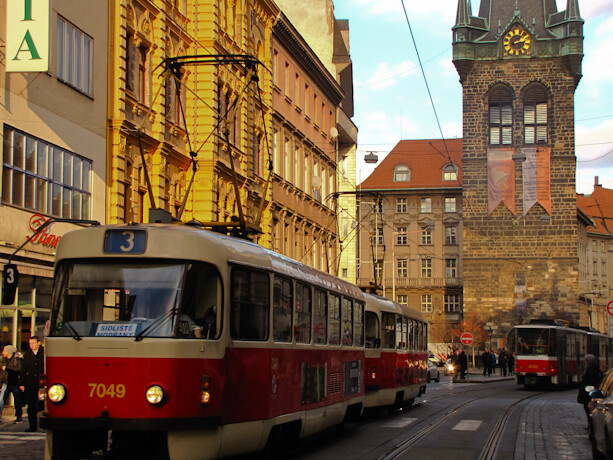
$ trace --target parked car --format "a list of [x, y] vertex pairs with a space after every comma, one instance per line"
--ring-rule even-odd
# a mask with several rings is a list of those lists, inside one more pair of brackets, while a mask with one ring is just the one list
[[593, 458], [598, 459], [613, 458], [613, 369], [609, 369], [605, 374], [599, 388], [585, 387], [592, 398], [589, 404], [590, 414], [589, 430], [590, 438], [592, 445]]
[[446, 362], [444, 370], [444, 374], [447, 376], [448, 375], [454, 375], [454, 366], [451, 361], [451, 358], [449, 358]]
[[429, 359], [428, 362], [428, 367], [427, 380], [428, 384], [432, 379], [436, 382], [440, 382], [440, 373], [436, 363]]

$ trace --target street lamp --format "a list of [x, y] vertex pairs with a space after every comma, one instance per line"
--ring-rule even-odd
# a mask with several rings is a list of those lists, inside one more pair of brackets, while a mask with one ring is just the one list
[[491, 326], [489, 326], [485, 329], [488, 331], [489, 337], [489, 349], [491, 353], [492, 347], [492, 332], [493, 330]]

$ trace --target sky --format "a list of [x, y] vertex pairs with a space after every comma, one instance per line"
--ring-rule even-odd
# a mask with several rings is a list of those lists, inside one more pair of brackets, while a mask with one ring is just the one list
[[[400, 0], [334, 0], [334, 12], [336, 19], [349, 19], [350, 49], [353, 66], [355, 112], [353, 121], [359, 129], [358, 146], [357, 179], [359, 184], [377, 167], [362, 161], [367, 152], [376, 152], [380, 162], [401, 139], [462, 138], [462, 89], [457, 72], [452, 62], [452, 28], [456, 20], [457, 0], [403, 0], [434, 105], [430, 102], [430, 98]], [[613, 189], [613, 50], [613, 0], [579, 0], [580, 12], [584, 22], [584, 56], [582, 66], [583, 75], [575, 94], [575, 151], [577, 158], [577, 193], [592, 193], [595, 175], [603, 187]], [[477, 14], [481, 0], [471, 0], [473, 14]], [[558, 11], [566, 10], [567, 0], [557, 0]]]

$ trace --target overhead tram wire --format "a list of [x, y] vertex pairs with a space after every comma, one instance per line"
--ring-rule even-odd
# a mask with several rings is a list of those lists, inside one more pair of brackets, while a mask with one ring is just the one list
[[[442, 129], [435, 105], [429, 86], [427, 78], [425, 72], [418, 49], [404, 2], [404, 0], [400, 0], [401, 2], [404, 13], [415, 50], [418, 61], [432, 107], [437, 124], [445, 149], [447, 156], [447, 158], [451, 164], [453, 164]], [[459, 176], [458, 179], [459, 182]]]

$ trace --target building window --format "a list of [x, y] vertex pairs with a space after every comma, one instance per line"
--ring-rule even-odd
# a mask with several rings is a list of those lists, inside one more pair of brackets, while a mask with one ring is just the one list
[[399, 304], [404, 306], [408, 306], [408, 295], [397, 295], [397, 299], [396, 299]]
[[447, 164], [443, 169], [443, 181], [454, 181], [458, 180], [458, 169], [455, 165], [451, 164]]
[[378, 283], [379, 279], [380, 281], [382, 276], [383, 270], [383, 262], [379, 260], [375, 264], [375, 278], [376, 276], [375, 282]]
[[397, 262], [397, 277], [400, 278], [407, 278], [408, 276], [408, 260], [406, 259], [398, 259]]
[[421, 213], [431, 213], [431, 198], [421, 198], [420, 203], [420, 209]]
[[305, 116], [308, 117], [310, 116], [309, 104], [310, 100], [310, 89], [308, 84], [305, 84], [304, 95], [305, 104], [304, 105]]
[[421, 244], [424, 245], [431, 245], [432, 243], [432, 229], [429, 227], [424, 227], [422, 228], [421, 239]]
[[506, 87], [498, 86], [490, 93], [489, 100], [489, 109], [490, 145], [512, 145], [512, 98], [511, 93]]
[[408, 200], [405, 196], [405, 198], [397, 198], [396, 201], [396, 212], [399, 213], [406, 213], [408, 209]]
[[5, 125], [4, 132], [2, 199], [2, 203], [16, 206], [63, 218], [91, 219], [91, 180], [92, 162], [71, 152]]
[[379, 245], [383, 245], [384, 243], [384, 236], [383, 227], [377, 227], [375, 234], [375, 243]]
[[290, 68], [289, 63], [285, 63], [284, 83], [285, 89], [284, 87], [285, 92], [285, 96], [290, 99]]
[[92, 62], [93, 40], [84, 33], [58, 15], [57, 20], [57, 78], [88, 95], [92, 96]]
[[456, 278], [457, 276], [457, 261], [454, 257], [453, 259], [446, 259], [446, 277], [449, 278]]
[[396, 238], [397, 236], [396, 243], [398, 245], [408, 245], [407, 227], [399, 227], [398, 226]]
[[[272, 74], [273, 84], [278, 87], [278, 67], [279, 55], [278, 51], [275, 50], [273, 53], [272, 66]], [[225, 4], [225, 0], [222, 4], [222, 5]]]
[[342, 276], [343, 278], [347, 278], [348, 276], [348, 269], [346, 268], [342, 268]]
[[446, 197], [445, 200], [445, 212], [456, 212], [456, 198], [454, 197]]
[[394, 182], [406, 182], [410, 181], [410, 169], [405, 165], [399, 165], [395, 168], [394, 173]]
[[421, 277], [424, 278], [431, 278], [432, 276], [432, 259], [428, 258], [425, 258], [421, 259]]
[[447, 295], [447, 293], [444, 297], [444, 308], [446, 313], [457, 313], [461, 312], [460, 307], [460, 295]]
[[431, 293], [426, 295], [422, 295], [421, 298], [421, 312], [426, 313], [432, 313], [433, 309], [432, 302], [432, 297]]
[[294, 102], [296, 107], [300, 108], [300, 103], [301, 105], [300, 98], [300, 87], [301, 85], [300, 80], [300, 76], [297, 72], [295, 75], [295, 79], [294, 92], [295, 90]]
[[533, 84], [526, 92], [524, 98], [524, 144], [548, 143], [548, 106], [547, 95], [544, 87], [539, 84]]
[[457, 229], [456, 227], [446, 227], [445, 230], [445, 243], [448, 245], [456, 245], [457, 241], [456, 237]]

